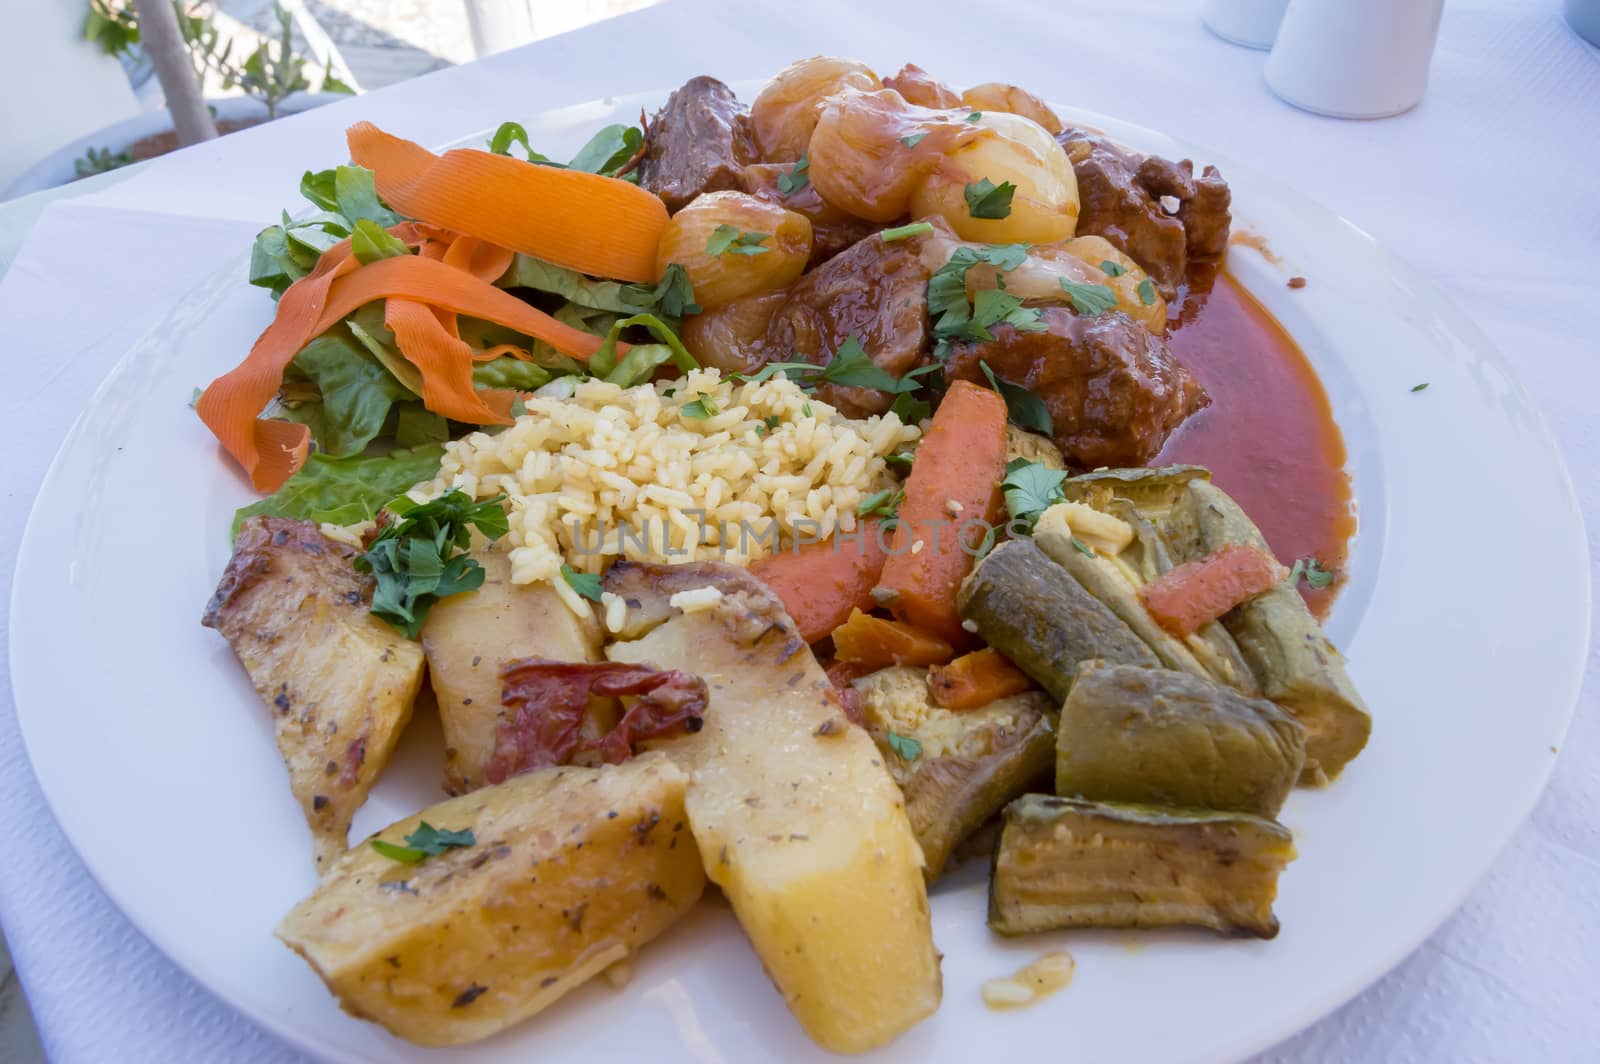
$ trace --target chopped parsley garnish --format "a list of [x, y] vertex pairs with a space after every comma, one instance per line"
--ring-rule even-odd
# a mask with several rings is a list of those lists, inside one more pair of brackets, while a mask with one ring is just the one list
[[1096, 316], [1112, 309], [1116, 306], [1117, 298], [1113, 290], [1106, 285], [1076, 283], [1061, 277], [1059, 281], [1060, 286], [1069, 297], [1074, 310], [1078, 314], [1084, 316]]
[[996, 185], [987, 178], [983, 178], [976, 182], [967, 184], [964, 189], [969, 215], [976, 219], [1003, 219], [1009, 217], [1016, 188], [1014, 183], [1006, 181]]
[[510, 530], [501, 495], [476, 504], [465, 492], [453, 491], [421, 505], [402, 495], [385, 507], [396, 518], [386, 523], [368, 548], [353, 561], [356, 570], [374, 575], [375, 583], [371, 611], [414, 640], [435, 600], [479, 588], [484, 580], [483, 566], [466, 554], [474, 526], [491, 542]]
[[982, 116], [982, 111], [973, 111], [963, 121], [970, 123], [975, 123], [981, 120]]
[[793, 168], [789, 171], [779, 176], [777, 182], [777, 187], [781, 195], [786, 198], [803, 188], [809, 183], [808, 171], [809, 167], [809, 160], [807, 154], [802, 154]]
[[564, 562], [561, 567], [561, 575], [565, 583], [581, 597], [597, 603], [601, 602], [602, 590], [601, 578], [598, 574], [582, 573]]
[[1009, 325], [1021, 331], [1044, 331], [1047, 327], [1040, 319], [1040, 311], [1034, 308], [1023, 307], [1021, 298], [997, 288], [979, 290], [974, 296], [971, 321], [973, 327], [986, 333], [995, 325]]
[[1311, 557], [1296, 560], [1290, 572], [1290, 586], [1297, 586], [1302, 578], [1309, 587], [1315, 589], [1325, 589], [1333, 583], [1336, 573], [1323, 567], [1318, 559]]
[[906, 761], [915, 761], [921, 756], [922, 750], [921, 742], [909, 736], [903, 736], [889, 729], [886, 734], [886, 740], [887, 744], [893, 752]]
[[707, 419], [719, 413], [719, 408], [711, 395], [703, 392], [697, 392], [697, 398], [683, 405], [680, 410], [681, 416], [694, 419]]
[[935, 364], [913, 369], [898, 379], [874, 363], [864, 350], [856, 336], [852, 335], [840, 346], [827, 366], [822, 368], [820, 380], [842, 386], [869, 388], [896, 394], [912, 391], [917, 387], [916, 378], [939, 369]]
[[1022, 244], [959, 247], [944, 266], [934, 274], [929, 283], [930, 313], [936, 315], [950, 309], [956, 302], [966, 303], [965, 274], [973, 267], [981, 263], [992, 266], [1003, 273], [1014, 270], [1027, 261], [1027, 246]]
[[1154, 304], [1156, 297], [1154, 284], [1152, 279], [1146, 278], [1137, 285], [1137, 291], [1141, 301], [1144, 305], [1149, 306]]
[[1018, 427], [1046, 435], [1053, 435], [1053, 419], [1043, 401], [1027, 388], [997, 378], [985, 360], [980, 362], [980, 367], [991, 386], [1006, 402], [1009, 420]]
[[932, 412], [931, 403], [918, 398], [910, 393], [902, 393], [896, 397], [888, 412], [894, 414], [905, 424], [916, 424], [929, 418]]
[[694, 295], [689, 276], [685, 267], [678, 263], [670, 263], [652, 293], [652, 300], [657, 303], [662, 313], [674, 318], [701, 313], [701, 308], [694, 301]]
[[1071, 545], [1075, 550], [1084, 555], [1092, 558], [1096, 556], [1094, 550], [1077, 537], [1073, 536], [1070, 540]]
[[862, 499], [855, 512], [860, 516], [876, 515], [888, 518], [894, 517], [904, 499], [904, 490], [890, 488], [873, 493]]
[[994, 338], [988, 327], [1003, 323], [1025, 329], [1040, 328], [1037, 311], [1030, 309], [1019, 313], [1020, 299], [1013, 304], [990, 297], [984, 303], [984, 314], [989, 320], [981, 320], [967, 296], [966, 273], [975, 266], [984, 263], [1002, 272], [1013, 270], [1027, 260], [1027, 250], [1024, 244], [959, 247], [947, 263], [929, 279], [927, 291], [929, 313], [934, 322], [935, 354], [940, 360], [944, 357], [951, 342], [958, 340], [988, 341]]
[[1123, 275], [1127, 272], [1124, 267], [1112, 260], [1105, 260], [1100, 265], [1102, 272], [1106, 275], [1113, 278], [1119, 277]]
[[417, 830], [404, 837], [406, 845], [402, 846], [376, 839], [371, 839], [371, 846], [378, 853], [395, 861], [406, 864], [417, 864], [429, 857], [438, 856], [450, 849], [469, 847], [476, 843], [475, 834], [469, 829], [459, 830], [437, 829], [423, 820]]
[[900, 138], [901, 143], [908, 148], [914, 148], [927, 136], [927, 132], [920, 132]]
[[781, 424], [781, 417], [777, 415], [771, 415], [763, 418], [763, 423], [764, 427], [768, 432], [776, 430]]
[[[810, 362], [769, 362], [754, 374], [733, 373], [728, 375], [731, 379], [748, 383], [760, 383], [768, 380], [781, 373], [797, 382], [801, 382], [803, 374], [817, 372], [822, 368]], [[802, 387], [806, 386], [803, 382]]]
[[721, 224], [714, 229], [707, 241], [706, 253], [714, 258], [729, 253], [750, 256], [758, 255], [770, 251], [762, 243], [772, 235], [767, 233], [742, 232], [735, 226], [728, 224]]
[[826, 366], [822, 367], [819, 379], [843, 386], [864, 387], [896, 393], [901, 390], [904, 383], [906, 388], [915, 387], [914, 383], [903, 382], [876, 365], [866, 353], [856, 336], [852, 335], [839, 348]]
[[814, 416], [812, 407], [808, 401], [802, 404], [801, 411], [802, 415], [809, 418]]
[[1414, 386], [1409, 390], [1413, 393], [1423, 391], [1429, 387], [1429, 382], [1423, 382]]
[[822, 382], [848, 387], [862, 387], [898, 394], [914, 390], [917, 386], [916, 378], [939, 369], [935, 364], [909, 371], [903, 378], [897, 378], [874, 363], [864, 350], [856, 336], [852, 334], [839, 348], [826, 366], [805, 362], [771, 362], [752, 375], [734, 374], [735, 379], [753, 383], [765, 381], [781, 372], [809, 391]]
[[912, 466], [914, 461], [914, 455], [910, 452], [897, 452], [885, 456], [884, 459], [886, 464], [892, 467], [909, 470]]
[[903, 226], [886, 229], [880, 232], [880, 238], [884, 243], [888, 243], [923, 235], [933, 232], [932, 224], [924, 221], [911, 223]]
[[1004, 501], [1013, 526], [1030, 533], [1040, 514], [1054, 504], [1065, 500], [1061, 488], [1067, 473], [1020, 457], [1007, 463], [1002, 486]]
[[191, 399], [188, 404], [190, 409], [196, 409], [204, 390], [199, 387], [194, 387]]

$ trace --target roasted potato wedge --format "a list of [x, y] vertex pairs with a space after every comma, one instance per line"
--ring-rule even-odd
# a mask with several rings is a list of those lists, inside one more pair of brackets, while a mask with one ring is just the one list
[[[507, 661], [534, 656], [557, 661], [592, 662], [601, 660], [599, 624], [575, 616], [548, 584], [515, 585], [511, 583], [507, 544], [500, 542], [476, 546], [472, 555], [486, 571], [483, 585], [475, 592], [447, 597], [435, 603], [421, 629], [421, 641], [438, 704], [446, 747], [446, 791], [457, 795], [485, 785], [485, 766], [493, 753], [503, 709], [500, 668]], [[611, 699], [594, 699], [585, 726], [585, 739], [599, 739], [616, 721], [616, 707]]]
[[437, 829], [473, 832], [474, 843], [410, 864], [396, 862], [363, 842], [337, 860], [316, 890], [285, 917], [275, 933], [314, 968], [345, 1009], [423, 1047], [456, 1045], [482, 1039], [531, 1016], [657, 936], [691, 908], [703, 890], [705, 875], [688, 833], [683, 803], [688, 776], [663, 754], [646, 754], [618, 766], [543, 769], [440, 803], [373, 836], [400, 847], [424, 820]]
[[[629, 614], [665, 618], [640, 638], [607, 648], [611, 659], [698, 672], [711, 687], [702, 730], [662, 746], [692, 773], [687, 802], [689, 822], [710, 878], [722, 888], [773, 981], [808, 1034], [827, 1050], [856, 1053], [883, 1044], [936, 1009], [942, 996], [939, 956], [933, 945], [920, 850], [900, 796], [869, 736], [846, 719], [825, 674], [774, 594], [745, 570], [712, 563], [659, 566], [618, 563], [605, 576], [606, 588], [639, 606]], [[719, 590], [714, 602], [688, 613], [669, 607], [673, 595], [706, 587]]]
[[314, 858], [319, 871], [345, 850], [351, 820], [384, 768], [411, 714], [422, 676], [422, 649], [369, 611], [373, 582], [352, 568], [357, 550], [327, 538], [313, 522], [273, 517], [251, 517], [240, 528], [231, 559], [201, 621], [225, 636], [274, 719], [278, 747], [289, 771], [291, 788], [313, 834]]

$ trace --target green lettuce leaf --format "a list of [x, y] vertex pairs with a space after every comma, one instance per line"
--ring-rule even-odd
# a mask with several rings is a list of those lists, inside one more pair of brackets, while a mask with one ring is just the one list
[[321, 391], [320, 412], [315, 422], [301, 416], [293, 418], [311, 425], [320, 450], [333, 457], [346, 457], [360, 453], [381, 434], [394, 402], [411, 398], [412, 393], [342, 329], [335, 329], [312, 340], [296, 357], [293, 364]]
[[309, 273], [321, 253], [352, 234], [362, 220], [382, 229], [405, 220], [383, 204], [377, 194], [372, 171], [359, 166], [343, 166], [302, 175], [300, 193], [320, 210], [306, 217], [293, 220], [286, 210], [279, 224], [260, 231], [252, 248], [249, 283], [269, 289], [277, 299], [289, 285]]
[[[699, 364], [670, 327], [653, 314], [639, 314], [615, 322], [608, 331], [601, 346], [587, 363], [590, 374], [624, 386], [630, 386], [646, 381], [656, 367], [670, 360], [683, 372], [699, 368]], [[665, 346], [667, 350], [664, 356], [657, 359], [655, 352], [632, 361], [626, 357], [619, 361], [616, 352], [621, 333], [624, 329], [636, 326], [645, 329], [659, 341], [659, 345], [642, 345], [647, 346]]]
[[637, 127], [615, 124], [602, 128], [581, 148], [568, 165], [573, 169], [611, 176], [632, 158], [643, 142], [643, 134]]
[[338, 524], [352, 524], [371, 519], [389, 501], [437, 473], [443, 454], [443, 446], [434, 445], [406, 450], [397, 450], [386, 455], [336, 458], [320, 453], [311, 455], [304, 466], [274, 494], [236, 512], [233, 524], [233, 535], [246, 518], [257, 515], [277, 516]]
[[626, 315], [648, 312], [656, 306], [656, 296], [653, 287], [592, 279], [582, 274], [518, 253], [509, 269], [495, 284], [504, 288], [526, 287], [552, 294], [583, 307]]
[[507, 388], [531, 392], [549, 382], [555, 376], [549, 370], [533, 362], [525, 362], [510, 356], [505, 356], [475, 366], [472, 373], [474, 386], [478, 388]]
[[412, 448], [445, 442], [450, 436], [450, 425], [448, 419], [427, 409], [420, 401], [413, 400], [397, 403], [394, 408], [395, 414], [394, 442], [400, 448]]

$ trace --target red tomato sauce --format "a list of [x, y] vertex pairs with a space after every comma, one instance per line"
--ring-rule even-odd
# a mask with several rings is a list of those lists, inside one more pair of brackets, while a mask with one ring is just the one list
[[1223, 272], [1208, 292], [1191, 293], [1167, 340], [1175, 355], [1196, 375], [1212, 397], [1210, 406], [1191, 418], [1174, 434], [1154, 464], [1193, 463], [1210, 468], [1214, 482], [1238, 501], [1285, 565], [1313, 557], [1339, 577], [1321, 591], [1301, 583], [1301, 592], [1318, 618], [1325, 616], [1339, 588], [1356, 522], [1343, 439], [1320, 381], [1293, 339], [1237, 282]]

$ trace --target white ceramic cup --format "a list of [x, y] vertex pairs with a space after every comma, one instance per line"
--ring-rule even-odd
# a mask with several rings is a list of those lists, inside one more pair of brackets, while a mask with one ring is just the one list
[[1272, 47], [1289, 0], [1205, 0], [1201, 14], [1203, 22], [1213, 33], [1225, 40], [1246, 47], [1265, 50]]
[[1278, 96], [1293, 105], [1312, 112], [1343, 118], [1376, 118], [1399, 114], [1415, 106], [1423, 98], [1444, 0], [1291, 0], [1265, 68], [1266, 82]]

